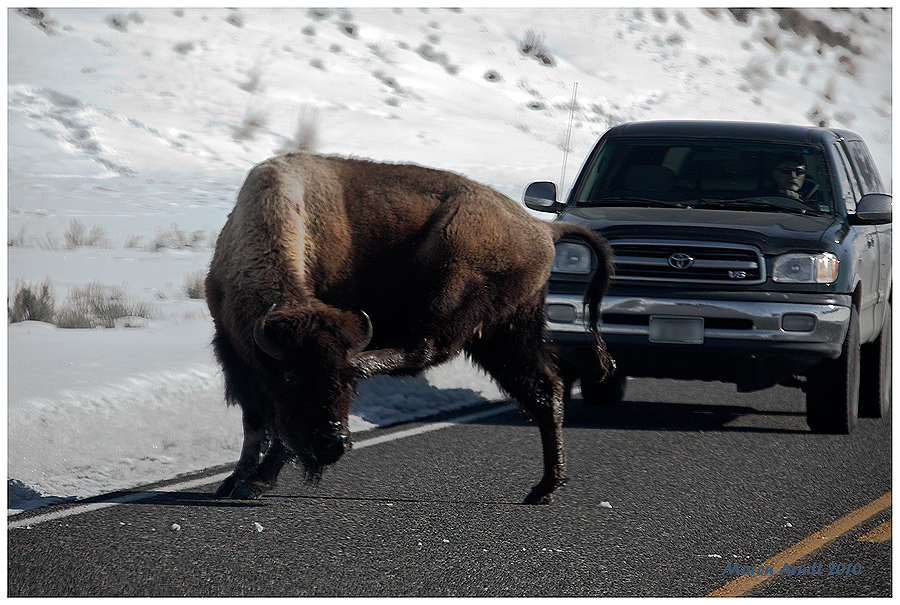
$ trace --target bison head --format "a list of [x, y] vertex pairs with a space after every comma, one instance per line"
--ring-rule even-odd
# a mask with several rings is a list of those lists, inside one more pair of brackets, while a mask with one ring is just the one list
[[273, 400], [276, 433], [282, 442], [303, 465], [309, 480], [317, 481], [326, 465], [336, 462], [350, 447], [348, 420], [350, 406], [356, 394], [357, 381], [355, 368], [351, 362], [371, 339], [371, 324], [366, 316], [344, 311], [325, 305], [312, 307], [272, 309], [259, 319], [254, 329], [254, 340], [269, 370], [269, 391]]

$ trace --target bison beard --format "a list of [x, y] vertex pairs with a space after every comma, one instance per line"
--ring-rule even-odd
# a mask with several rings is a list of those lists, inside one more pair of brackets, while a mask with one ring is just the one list
[[463, 351], [494, 378], [538, 425], [543, 449], [544, 476], [525, 498], [526, 503], [549, 503], [555, 490], [566, 482], [565, 455], [562, 441], [563, 391], [545, 329], [543, 306], [556, 241], [565, 236], [580, 238], [592, 248], [598, 262], [584, 299], [602, 368], [610, 364], [598, 329], [598, 306], [612, 274], [611, 254], [604, 240], [579, 224], [538, 222], [505, 195], [455, 174], [427, 168], [291, 153], [265, 161], [250, 172], [216, 244], [207, 280], [207, 301], [215, 324], [214, 349], [224, 372], [227, 402], [241, 406], [244, 430], [243, 450], [234, 472], [216, 491], [220, 497], [253, 498], [272, 488], [285, 462], [299, 461], [309, 481], [318, 482], [325, 467], [339, 459], [350, 447], [347, 419], [359, 379], [379, 374], [408, 375], [448, 360]]

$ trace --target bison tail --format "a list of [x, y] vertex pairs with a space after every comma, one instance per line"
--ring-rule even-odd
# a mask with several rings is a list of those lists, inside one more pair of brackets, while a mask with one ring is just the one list
[[605, 238], [582, 224], [565, 222], [550, 223], [555, 243], [564, 237], [571, 237], [582, 241], [592, 249], [597, 261], [597, 265], [585, 295], [584, 304], [588, 311], [589, 323], [589, 329], [594, 339], [599, 363], [604, 373], [609, 374], [615, 369], [615, 362], [608, 352], [601, 335], [599, 323], [600, 306], [602, 299], [608, 288], [615, 271], [613, 252]]

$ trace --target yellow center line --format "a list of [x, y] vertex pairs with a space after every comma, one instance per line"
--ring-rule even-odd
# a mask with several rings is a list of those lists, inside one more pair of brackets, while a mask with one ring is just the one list
[[861, 541], [877, 543], [888, 541], [892, 538], [892, 519], [888, 519], [888, 520], [859, 538], [857, 541]]
[[761, 583], [773, 577], [777, 577], [777, 573], [785, 564], [789, 565], [806, 556], [855, 527], [864, 521], [891, 505], [891, 491], [874, 501], [852, 512], [771, 558], [760, 565], [764, 568], [771, 567], [776, 570], [776, 574], [760, 575], [742, 575], [720, 588], [705, 596], [709, 597], [735, 597], [740, 596]]

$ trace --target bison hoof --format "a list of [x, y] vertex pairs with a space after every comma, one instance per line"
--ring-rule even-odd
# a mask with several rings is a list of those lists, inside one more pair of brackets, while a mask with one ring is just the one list
[[528, 495], [524, 498], [523, 504], [535, 505], [546, 505], [551, 504], [555, 491], [566, 483], [566, 479], [560, 479], [555, 481], [549, 486], [543, 481], [534, 487]]
[[247, 500], [258, 499], [269, 487], [259, 483], [246, 481], [241, 481], [235, 486], [234, 490], [230, 493], [229, 498], [234, 499], [242, 499]]
[[266, 491], [271, 487], [259, 482], [252, 482], [245, 480], [240, 480], [232, 476], [224, 481], [215, 493], [215, 497], [220, 498], [243, 499], [257, 499]]
[[237, 479], [232, 475], [225, 480], [220, 486], [215, 493], [215, 497], [222, 498], [229, 497], [232, 492], [233, 491], [237, 481]]
[[525, 498], [523, 501], [523, 504], [534, 505], [547, 505], [551, 503], [553, 496], [552, 492], [544, 494], [536, 493], [533, 489]]

